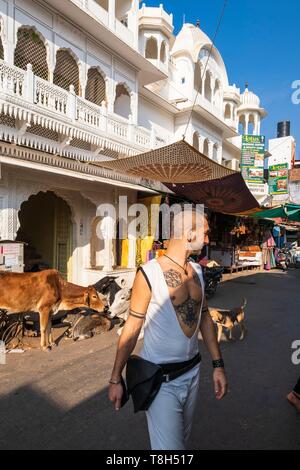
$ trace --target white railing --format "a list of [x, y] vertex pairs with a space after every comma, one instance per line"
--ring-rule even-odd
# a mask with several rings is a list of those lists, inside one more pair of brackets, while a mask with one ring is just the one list
[[78, 121], [90, 126], [100, 128], [101, 116], [100, 107], [89, 102], [81, 98], [77, 97], [76, 102], [76, 117]]
[[1, 60], [0, 63], [0, 89], [1, 91], [13, 94], [17, 96], [25, 96], [25, 85], [26, 71], [14, 66], [10, 66]]
[[144, 128], [141, 128], [132, 122], [132, 116], [127, 119], [123, 118], [112, 112], [108, 112], [105, 104], [98, 106], [83, 98], [76, 96], [73, 86], [71, 84], [69, 92], [33, 74], [31, 65], [28, 66], [26, 71], [14, 66], [11, 66], [2, 60], [0, 60], [0, 93], [8, 94], [19, 99], [16, 103], [20, 107], [20, 97], [23, 101], [22, 106], [24, 110], [29, 109], [36, 112], [37, 116], [45, 116], [49, 117], [49, 113], [57, 115], [57, 119], [61, 121], [62, 116], [65, 122], [71, 123], [79, 126], [83, 129], [88, 127], [89, 131], [99, 135], [100, 130], [104, 136], [111, 136], [128, 142], [143, 148], [152, 148], [155, 144], [150, 131]]
[[35, 103], [51, 111], [56, 112], [60, 114], [67, 115], [68, 98], [69, 92], [36, 76], [35, 81], [35, 91], [34, 95], [35, 99]]
[[144, 147], [150, 147], [151, 139], [151, 132], [146, 130], [147, 129], [137, 129], [135, 139], [136, 143]]
[[107, 129], [108, 133], [112, 134], [122, 139], [123, 139], [127, 140], [129, 135], [128, 129], [129, 127], [128, 123], [123, 122], [118, 120], [114, 118], [108, 117], [107, 120]]

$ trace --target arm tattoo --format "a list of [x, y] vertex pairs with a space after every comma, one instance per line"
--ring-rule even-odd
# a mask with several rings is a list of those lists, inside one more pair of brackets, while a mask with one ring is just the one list
[[197, 301], [196, 301], [190, 297], [186, 300], [186, 301], [179, 305], [175, 305], [173, 304], [177, 317], [179, 318], [181, 322], [190, 328], [192, 328], [196, 326], [198, 321], [199, 315], [200, 306], [201, 302]]
[[167, 284], [168, 286], [174, 288], [178, 287], [182, 285], [182, 278], [181, 273], [178, 272], [172, 269], [168, 269], [170, 270], [164, 272], [164, 276]]

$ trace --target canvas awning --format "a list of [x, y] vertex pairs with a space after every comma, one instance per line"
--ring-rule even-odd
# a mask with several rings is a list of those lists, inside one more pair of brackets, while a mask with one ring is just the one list
[[248, 188], [240, 172], [234, 171], [215, 162], [201, 153], [182, 139], [181, 141], [135, 156], [107, 162], [99, 162], [99, 165], [122, 172], [133, 175], [160, 181], [176, 194], [190, 201], [203, 204], [211, 210], [233, 214], [258, 208], [259, 204]]
[[299, 205], [289, 204], [284, 204], [284, 205], [270, 209], [259, 212], [252, 215], [250, 216], [254, 218], [267, 219], [276, 219], [278, 218], [293, 221], [300, 222], [300, 207]]
[[103, 166], [133, 175], [156, 180], [166, 183], [188, 183], [218, 179], [236, 173], [236, 172], [215, 162], [198, 151], [183, 140], [178, 142], [140, 154], [131, 157], [123, 158], [111, 161], [98, 162], [97, 165]]

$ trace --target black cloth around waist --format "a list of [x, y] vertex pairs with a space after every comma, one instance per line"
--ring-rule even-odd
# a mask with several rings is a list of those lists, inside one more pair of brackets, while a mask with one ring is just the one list
[[140, 357], [134, 355], [129, 358], [127, 362], [126, 373], [126, 390], [124, 390], [128, 399], [130, 394], [132, 396], [135, 412], [148, 409], [159, 391], [162, 383], [172, 381], [186, 373], [200, 363], [201, 359], [200, 352], [195, 357], [190, 360], [178, 363], [155, 364]]

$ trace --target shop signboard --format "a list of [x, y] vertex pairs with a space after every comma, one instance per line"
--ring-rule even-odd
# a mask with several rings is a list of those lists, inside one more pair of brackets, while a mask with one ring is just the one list
[[269, 167], [269, 191], [270, 195], [283, 195], [288, 194], [288, 163], [283, 164], [279, 164], [275, 165]]
[[242, 138], [242, 152], [241, 167], [242, 175], [246, 182], [250, 190], [252, 186], [254, 193], [261, 187], [261, 191], [257, 192], [263, 192], [264, 184], [264, 167], [265, 145], [265, 136], [245, 135]]

